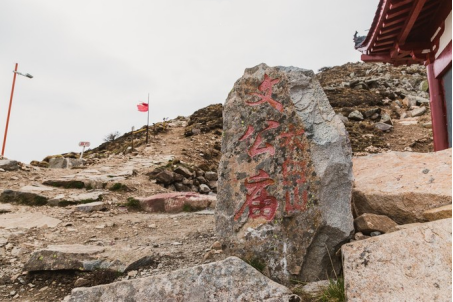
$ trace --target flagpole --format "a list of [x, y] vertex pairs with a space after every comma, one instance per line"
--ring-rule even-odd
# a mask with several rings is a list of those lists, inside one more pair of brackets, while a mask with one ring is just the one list
[[146, 144], [148, 144], [149, 136], [149, 92], [148, 94], [148, 109], [147, 124], [146, 140]]

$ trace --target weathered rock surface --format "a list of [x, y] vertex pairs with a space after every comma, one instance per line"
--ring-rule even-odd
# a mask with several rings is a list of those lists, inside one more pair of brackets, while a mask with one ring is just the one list
[[41, 227], [45, 226], [50, 227], [56, 227], [61, 221], [61, 220], [38, 213], [8, 213], [0, 215], [0, 228], [6, 228], [4, 229], [13, 228], [24, 228], [29, 229], [35, 227]]
[[302, 288], [303, 293], [308, 296], [312, 298], [319, 296], [319, 294], [323, 291], [328, 287], [330, 283], [329, 280], [323, 280], [319, 281], [306, 283]]
[[57, 169], [62, 169], [66, 168], [71, 169], [69, 168], [81, 166], [83, 165], [83, 160], [76, 159], [72, 158], [67, 158], [57, 157], [55, 158], [51, 158], [49, 161], [49, 168], [54, 169], [59, 168]]
[[346, 297], [348, 301], [362, 301], [366, 302], [381, 301], [452, 301], [452, 269], [451, 262], [452, 222], [451, 218], [433, 222], [425, 223], [418, 226], [348, 244], [342, 246], [344, 279]]
[[0, 203], [10, 203], [34, 206], [44, 206], [42, 205], [61, 206], [74, 205], [76, 204], [93, 202], [101, 200], [103, 195], [109, 193], [101, 190], [94, 190], [89, 192], [77, 190], [71, 191], [42, 186], [25, 186], [16, 191], [12, 190], [4, 190], [0, 195]]
[[19, 169], [20, 167], [18, 162], [14, 160], [9, 160], [4, 159], [0, 160], [0, 168], [6, 171], [15, 171]]
[[0, 214], [12, 212], [10, 211], [13, 211], [13, 206], [9, 204], [4, 204], [0, 203]]
[[122, 248], [116, 247], [116, 248], [76, 244], [71, 245], [51, 245], [44, 249], [37, 250], [31, 254], [29, 261], [24, 265], [24, 270], [29, 271], [60, 270], [70, 270], [91, 271], [97, 269], [107, 269], [122, 272], [140, 268], [142, 266], [151, 264], [154, 260], [153, 252], [149, 248], [133, 249], [124, 247]]
[[356, 217], [368, 212], [369, 213], [388, 216], [398, 224], [403, 224], [426, 221], [422, 213], [427, 210], [450, 204], [452, 203], [452, 166], [451, 149], [430, 153], [391, 152], [383, 154], [353, 158], [354, 166], [355, 186], [353, 190], [353, 206]]
[[[224, 109], [224, 134], [222, 144], [222, 157], [219, 167], [218, 202], [216, 210], [216, 230], [226, 247], [225, 253], [248, 260], [262, 263], [271, 278], [283, 284], [289, 284], [291, 279], [316, 281], [332, 272], [332, 265], [329, 258], [350, 235], [353, 230], [353, 224], [350, 206], [352, 179], [351, 151], [343, 123], [331, 108], [327, 99], [313, 72], [293, 67], [271, 67], [261, 64], [245, 71], [244, 76], [236, 82], [226, 101]], [[339, 261], [333, 260], [335, 269], [339, 270]]]
[[149, 212], [160, 212], [175, 213], [179, 212], [186, 211], [200, 210], [205, 209], [211, 206], [215, 206], [216, 200], [216, 195], [204, 195], [192, 192], [175, 192], [173, 193], [163, 193], [155, 195], [149, 197], [137, 198], [139, 200], [142, 210]]
[[441, 207], [428, 210], [423, 213], [423, 217], [427, 220], [429, 221], [433, 221], [441, 219], [450, 218], [452, 217], [452, 206], [450, 203], [449, 205], [443, 206]]
[[106, 205], [103, 202], [99, 201], [98, 202], [94, 202], [78, 205], [75, 208], [76, 211], [87, 212], [100, 211], [106, 209]]
[[128, 281], [123, 281], [110, 284], [86, 288], [76, 288], [72, 290], [71, 296], [66, 298], [66, 302], [87, 301], [98, 302], [107, 301], [201, 301], [300, 301], [299, 297], [293, 295], [289, 289], [270, 280], [243, 261], [235, 257], [230, 257], [225, 260], [204, 265], [174, 271], [166, 274]]
[[361, 232], [367, 235], [374, 231], [378, 231], [382, 233], [387, 233], [391, 229], [397, 225], [395, 222], [388, 217], [384, 215], [377, 215], [373, 214], [365, 213], [354, 220], [355, 227], [357, 231]]

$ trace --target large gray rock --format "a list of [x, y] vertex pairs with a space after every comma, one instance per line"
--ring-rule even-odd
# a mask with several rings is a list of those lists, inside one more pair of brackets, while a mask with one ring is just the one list
[[327, 98], [312, 71], [291, 67], [272, 67], [263, 64], [245, 70], [244, 76], [236, 82], [225, 103], [222, 149], [222, 157], [219, 167], [218, 200], [216, 211], [216, 230], [226, 247], [225, 253], [262, 264], [271, 278], [283, 284], [289, 284], [291, 279], [314, 281], [325, 278], [334, 268], [339, 272], [340, 260], [333, 258], [333, 267], [329, 258], [350, 235], [353, 230], [353, 222], [350, 206], [352, 179], [351, 147], [344, 125], [332, 109]]
[[0, 160], [0, 168], [6, 171], [15, 171], [19, 169], [20, 167], [18, 162], [14, 160], [9, 160], [4, 159]]
[[243, 261], [235, 257], [230, 257], [225, 260], [191, 268], [178, 270], [165, 274], [144, 278], [85, 288], [76, 288], [72, 290], [71, 296], [66, 298], [66, 302], [87, 301], [93, 302], [128, 301], [232, 301], [301, 301], [299, 297], [293, 295], [289, 289], [270, 280]]
[[413, 301], [452, 301], [452, 269], [451, 262], [452, 222], [451, 218], [423, 224], [388, 234], [350, 243], [342, 246], [344, 279], [346, 297], [348, 301], [362, 302], [384, 301], [388, 302]]
[[205, 209], [211, 206], [216, 203], [216, 196], [205, 195], [192, 192], [174, 192], [170, 193], [162, 193], [154, 195], [148, 197], [136, 198], [139, 202], [141, 209], [147, 212], [152, 212], [156, 213], [161, 212], [174, 213], [186, 211], [192, 211]]

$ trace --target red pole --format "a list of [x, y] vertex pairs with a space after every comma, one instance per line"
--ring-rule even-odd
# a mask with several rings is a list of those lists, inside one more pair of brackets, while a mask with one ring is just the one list
[[17, 67], [18, 69], [18, 63], [16, 63], [14, 72], [12, 88], [10, 99], [9, 107], [8, 112], [6, 125], [3, 143], [1, 156], [4, 157], [4, 152], [6, 141], [8, 129], [10, 114], [12, 103], [14, 90], [16, 77]]
[[434, 73], [433, 64], [429, 64], [427, 67], [427, 74], [429, 86], [430, 100], [430, 108], [432, 120], [432, 128], [434, 144], [434, 151], [440, 151], [449, 148], [447, 126], [446, 111], [444, 108], [444, 102], [443, 89], [441, 85], [441, 81], [435, 77]]

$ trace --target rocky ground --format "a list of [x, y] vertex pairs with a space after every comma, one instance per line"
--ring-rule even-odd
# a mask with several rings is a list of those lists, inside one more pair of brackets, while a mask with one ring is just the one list
[[[157, 214], [138, 211], [128, 200], [172, 191], [166, 188], [147, 175], [157, 169], [183, 165], [201, 176], [205, 172], [216, 172], [219, 153], [216, 148], [221, 136], [211, 131], [185, 137], [187, 120], [179, 119], [168, 123], [166, 130], [152, 136], [149, 146], [142, 144], [133, 150], [128, 149], [125, 156], [122, 152], [112, 152], [118, 148], [111, 144], [97, 152], [87, 152], [87, 164], [69, 169], [51, 169], [22, 164], [20, 170], [0, 172], [0, 183], [1, 193], [12, 191], [17, 193], [26, 186], [25, 193], [35, 194], [63, 205], [62, 200], [66, 201], [72, 198], [74, 205], [80, 202], [95, 201], [100, 196], [105, 207], [101, 211], [85, 212], [77, 210], [75, 205], [63, 207], [45, 205], [36, 207], [14, 203], [0, 203], [0, 300], [7, 301], [14, 299], [20, 301], [59, 301], [75, 287], [109, 283], [113, 281], [141, 277], [193, 266], [214, 259], [214, 253], [206, 254], [216, 241], [212, 208], [202, 212], [186, 212], [170, 214]], [[141, 267], [121, 273], [98, 269], [90, 272], [76, 270], [24, 272], [24, 267], [32, 252], [53, 245], [67, 245], [82, 244], [98, 247], [109, 247], [113, 250], [140, 250], [146, 248], [146, 252], [152, 255], [152, 261]], [[77, 189], [77, 183], [85, 181], [85, 187]], [[123, 145], [125, 150], [132, 141], [128, 141]], [[54, 227], [54, 219], [60, 222]]]
[[370, 153], [379, 153], [387, 151], [433, 152], [433, 142], [429, 104], [429, 97], [425, 66], [406, 66], [394, 67], [388, 64], [350, 63], [344, 65], [324, 68], [318, 73], [317, 77], [324, 89], [335, 112], [342, 115], [346, 127], [349, 133], [353, 151], [355, 155], [362, 155]]
[[[153, 125], [149, 145], [145, 144], [145, 128], [129, 133], [86, 152], [83, 166], [75, 160], [71, 169], [48, 169], [49, 165], [61, 163], [51, 158], [77, 158], [77, 154], [50, 156], [42, 161], [34, 161], [32, 165], [22, 164], [16, 171], [0, 170], [0, 241], [0, 301], [61, 301], [74, 288], [148, 276], [218, 260], [223, 258], [214, 230], [214, 219], [212, 207], [202, 212], [192, 212], [190, 208], [180, 213], [151, 213], [137, 210], [135, 200], [156, 194], [177, 191], [198, 191], [204, 194], [216, 194], [216, 183], [212, 175], [217, 173], [222, 133], [221, 104], [197, 110], [190, 118], [181, 117]], [[342, 115], [349, 133], [354, 154], [359, 155], [389, 151], [428, 152], [433, 150], [428, 97], [425, 86], [426, 76], [423, 67], [392, 67], [388, 65], [355, 63], [324, 69], [317, 75], [336, 113]], [[106, 269], [84, 270], [39, 270], [31, 273], [24, 269], [33, 252], [55, 245], [69, 245], [82, 244], [104, 249], [99, 255], [112, 262], [128, 262], [137, 255], [150, 255], [150, 259], [121, 273]], [[101, 200], [104, 206], [101, 210], [85, 211], [78, 208], [77, 204]], [[22, 203], [41, 202], [43, 206], [29, 206]], [[14, 203], [5, 202], [9, 198], [16, 198]]]

